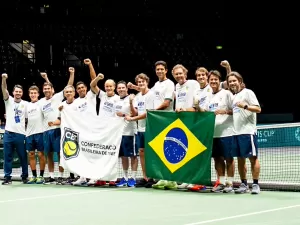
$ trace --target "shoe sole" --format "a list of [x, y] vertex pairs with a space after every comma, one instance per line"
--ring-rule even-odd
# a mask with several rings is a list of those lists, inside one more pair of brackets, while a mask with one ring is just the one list
[[154, 189], [164, 190], [166, 188], [163, 186], [152, 186], [153, 190]]

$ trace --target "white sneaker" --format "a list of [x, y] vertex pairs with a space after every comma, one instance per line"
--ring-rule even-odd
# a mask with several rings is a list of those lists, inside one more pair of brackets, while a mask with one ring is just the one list
[[254, 184], [253, 183], [252, 188], [251, 194], [259, 194], [260, 192], [260, 186], [258, 184]]
[[72, 183], [74, 186], [80, 186], [88, 184], [87, 183], [85, 178], [84, 177], [80, 177], [78, 180]]
[[[176, 188], [181, 189], [188, 189], [191, 184], [185, 183], [183, 183], [177, 186], [179, 187]], [[192, 186], [193, 186], [193, 185], [192, 184]]]
[[93, 186], [96, 182], [96, 180], [92, 179], [91, 178], [87, 184], [89, 186]]

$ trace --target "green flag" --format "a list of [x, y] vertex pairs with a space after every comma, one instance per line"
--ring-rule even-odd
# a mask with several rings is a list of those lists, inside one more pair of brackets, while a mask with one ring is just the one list
[[158, 111], [148, 111], [146, 123], [145, 144], [145, 155], [146, 173], [148, 177], [159, 179], [196, 184], [209, 185], [211, 184], [211, 157], [213, 138], [215, 119], [214, 113], [210, 112], [197, 113], [193, 112], [182, 112], [178, 113], [174, 112]]

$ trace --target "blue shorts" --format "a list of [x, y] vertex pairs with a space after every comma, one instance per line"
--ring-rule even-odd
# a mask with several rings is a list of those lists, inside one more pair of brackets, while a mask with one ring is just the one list
[[36, 151], [34, 150], [40, 151], [44, 151], [43, 134], [44, 133], [37, 133], [39, 134], [34, 134], [27, 137], [26, 138], [25, 140], [26, 144], [26, 150], [29, 151]]
[[56, 128], [56, 129], [49, 130], [44, 132], [43, 136], [44, 148], [45, 153], [51, 152], [55, 152], [59, 153], [60, 151], [60, 144], [61, 134], [61, 130], [60, 128]]
[[122, 139], [120, 147], [119, 156], [128, 157], [130, 157], [137, 156], [138, 150], [136, 142], [136, 135], [132, 136], [122, 136]]
[[137, 137], [138, 141], [138, 149], [143, 148], [145, 148], [145, 132], [138, 132], [137, 136], [138, 138]]
[[231, 136], [229, 136], [227, 137], [214, 138], [213, 140], [212, 155], [212, 157], [222, 157], [225, 159], [229, 159], [234, 157], [232, 150], [233, 141], [233, 137]]
[[244, 158], [249, 158], [254, 156], [258, 156], [258, 140], [257, 135], [244, 134], [242, 135], [237, 135], [233, 136], [233, 147], [232, 149], [234, 156]]

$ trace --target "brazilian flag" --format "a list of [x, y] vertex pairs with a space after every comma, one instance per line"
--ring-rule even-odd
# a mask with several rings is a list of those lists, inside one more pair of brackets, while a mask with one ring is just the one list
[[158, 111], [148, 111], [146, 123], [145, 144], [145, 155], [146, 173], [148, 177], [159, 179], [196, 184], [209, 185], [211, 184], [211, 157], [213, 138], [215, 119], [214, 113], [210, 112], [182, 112], [178, 113], [174, 112]]

